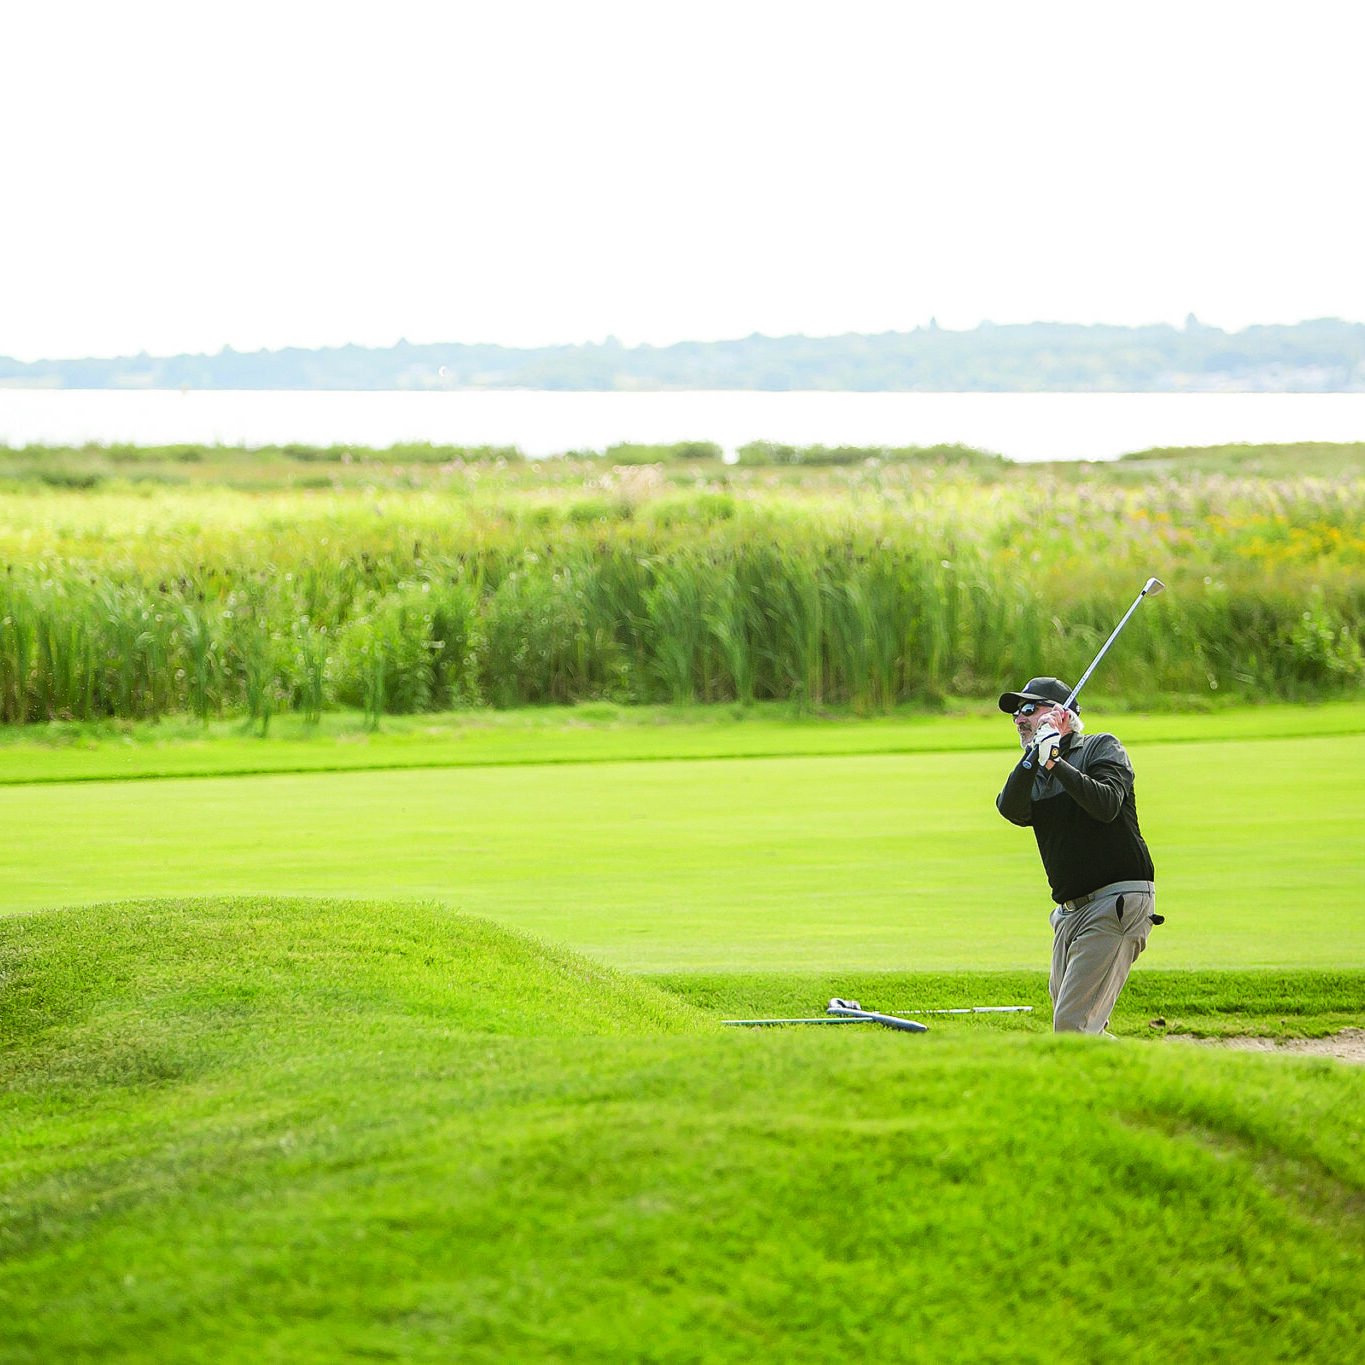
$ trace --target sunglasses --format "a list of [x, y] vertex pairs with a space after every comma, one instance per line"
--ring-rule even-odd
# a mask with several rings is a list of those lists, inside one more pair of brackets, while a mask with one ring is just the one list
[[1025, 717], [1033, 715], [1039, 708], [1041, 704], [1033, 702], [1027, 702], [1020, 705], [1012, 714], [1016, 717], [1024, 716]]

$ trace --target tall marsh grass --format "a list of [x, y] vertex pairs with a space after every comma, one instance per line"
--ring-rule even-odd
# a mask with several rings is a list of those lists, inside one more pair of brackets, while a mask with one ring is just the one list
[[1135, 616], [1105, 666], [1104, 689], [1135, 696], [1252, 693], [1308, 699], [1365, 684], [1359, 633], [1365, 611], [1365, 483], [1359, 479], [1079, 481], [1042, 474], [984, 482], [934, 471], [863, 467], [813, 487], [751, 481], [672, 484], [648, 467], [621, 467], [572, 481], [561, 471], [527, 472], [523, 484], [462, 492], [244, 493], [227, 491], [15, 492], [0, 497], [0, 721], [244, 712], [264, 729], [276, 713], [356, 706], [369, 715], [605, 698], [626, 702], [783, 700], [877, 710], [907, 699], [986, 694], [1040, 672], [1077, 676], [1149, 573], [1161, 575], [1172, 591]]

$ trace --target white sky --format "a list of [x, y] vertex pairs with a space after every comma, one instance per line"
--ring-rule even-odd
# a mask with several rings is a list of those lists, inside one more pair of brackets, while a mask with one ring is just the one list
[[1019, 3], [577, 0], [326, 2], [51, 3], [6, 6], [0, 43], [0, 353], [21, 358], [418, 341], [575, 342], [615, 335], [628, 343], [802, 332], [813, 335], [1026, 321], [1180, 322], [1188, 312], [1227, 329], [1327, 315], [1365, 321], [1360, 73], [1365, 7], [1353, 0]]

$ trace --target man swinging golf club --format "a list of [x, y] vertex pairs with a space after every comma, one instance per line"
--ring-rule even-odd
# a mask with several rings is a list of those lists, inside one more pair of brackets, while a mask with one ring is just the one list
[[1055, 905], [1051, 916], [1054, 938], [1049, 986], [1056, 1032], [1106, 1033], [1112, 1009], [1153, 926], [1163, 921], [1155, 912], [1153, 862], [1139, 828], [1134, 792], [1134, 772], [1123, 747], [1113, 734], [1085, 735], [1074, 691], [1055, 677], [1040, 677], [1000, 697], [999, 708], [1012, 716], [1024, 753], [995, 802], [1001, 814], [1016, 825], [1032, 826]]

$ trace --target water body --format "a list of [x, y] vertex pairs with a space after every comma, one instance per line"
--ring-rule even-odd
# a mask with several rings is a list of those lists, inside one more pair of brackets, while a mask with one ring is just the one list
[[919, 446], [953, 441], [1001, 453], [1017, 461], [1105, 459], [1156, 446], [1365, 440], [1365, 394], [945, 394], [813, 392], [540, 392], [101, 391], [0, 389], [0, 441], [9, 445], [102, 443], [258, 445], [276, 443], [388, 445], [409, 440], [461, 445], [515, 445], [533, 457], [580, 449], [600, 450], [617, 442], [665, 443], [691, 439], [718, 441], [729, 453], [749, 440], [764, 439], [794, 444]]

